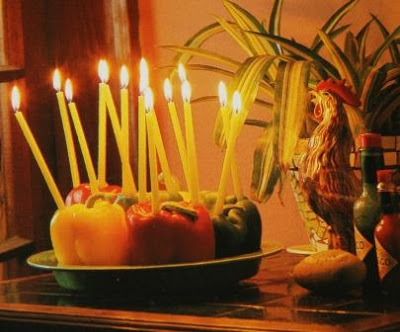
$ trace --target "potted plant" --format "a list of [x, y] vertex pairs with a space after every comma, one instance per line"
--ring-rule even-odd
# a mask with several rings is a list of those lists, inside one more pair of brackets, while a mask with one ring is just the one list
[[[253, 198], [261, 202], [266, 202], [277, 187], [281, 188], [284, 175], [290, 173], [294, 191], [300, 195], [298, 201], [302, 216], [319, 237], [326, 231], [320, 216], [315, 215], [302, 197], [302, 192], [297, 184], [298, 174], [289, 171], [295, 169], [297, 165], [293, 162], [296, 151], [302, 144], [301, 138], [309, 138], [318, 124], [309, 113], [310, 105], [309, 92], [317, 88], [318, 82], [331, 79], [335, 82], [344, 79], [348, 88], [360, 101], [360, 106], [343, 104], [347, 118], [348, 125], [354, 138], [363, 130], [378, 132], [384, 135], [398, 135], [400, 116], [400, 55], [397, 44], [400, 33], [399, 25], [391, 33], [375, 15], [356, 33], [349, 31], [349, 25], [340, 25], [343, 17], [355, 6], [358, 0], [351, 0], [338, 9], [317, 32], [310, 45], [305, 45], [280, 34], [282, 5], [284, 0], [275, 0], [267, 26], [262, 23], [252, 14], [232, 1], [221, 0], [230, 16], [229, 20], [222, 17], [216, 17], [216, 22], [201, 29], [182, 46], [165, 46], [177, 52], [176, 62], [187, 63], [188, 69], [199, 69], [230, 76], [229, 90], [237, 89], [241, 92], [245, 111], [249, 110], [254, 103], [261, 104], [268, 112], [272, 112], [272, 120], [267, 122], [263, 119], [246, 119], [247, 124], [266, 127], [254, 151], [253, 176], [251, 186]], [[238, 61], [227, 54], [218, 54], [202, 47], [203, 43], [221, 32], [225, 33], [237, 43], [248, 56], [245, 61]], [[373, 26], [378, 28], [382, 36], [382, 43], [369, 54], [366, 50], [369, 32]], [[219, 114], [215, 124], [214, 136], [216, 143], [223, 146], [225, 141]], [[344, 47], [340, 47], [335, 41], [336, 37], [345, 33]], [[196, 63], [192, 60], [204, 58], [212, 61], [213, 65]], [[383, 54], [389, 54], [389, 60], [382, 64]], [[328, 58], [321, 55], [322, 50], [328, 53]]]

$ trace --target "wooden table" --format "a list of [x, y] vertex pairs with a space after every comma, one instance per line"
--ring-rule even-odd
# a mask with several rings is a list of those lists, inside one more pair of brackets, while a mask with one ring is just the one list
[[224, 290], [218, 293], [174, 296], [135, 296], [135, 294], [104, 294], [88, 295], [70, 292], [59, 287], [51, 274], [43, 274], [5, 281], [0, 284], [0, 331], [114, 331], [118, 330], [161, 331], [348, 331], [400, 331], [400, 306], [377, 299], [367, 301], [355, 294], [334, 298], [325, 298], [311, 294], [294, 283], [290, 276], [293, 266], [303, 257], [283, 252], [263, 259], [259, 273], [255, 276], [228, 290]]

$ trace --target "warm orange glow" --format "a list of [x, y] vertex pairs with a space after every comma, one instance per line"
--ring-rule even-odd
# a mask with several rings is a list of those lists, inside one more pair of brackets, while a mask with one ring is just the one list
[[61, 90], [61, 78], [60, 71], [57, 69], [55, 69], [53, 76], [53, 86], [54, 88], [57, 92]]
[[190, 84], [186, 79], [182, 84], [181, 91], [182, 89], [182, 97], [185, 103], [186, 102], [190, 102], [191, 96], [191, 88]]
[[124, 64], [121, 68], [120, 73], [120, 80], [121, 88], [126, 88], [128, 86], [129, 82], [129, 73], [127, 68]]
[[233, 96], [233, 100], [232, 104], [233, 110], [236, 114], [240, 113], [242, 106], [241, 97], [239, 91], [235, 91]]
[[187, 79], [186, 72], [184, 67], [182, 63], [179, 63], [178, 66], [178, 74], [181, 81], [182, 82], [186, 81]]
[[72, 83], [70, 79], [67, 79], [65, 82], [65, 95], [68, 101], [71, 102], [73, 98], [73, 92]]
[[101, 60], [99, 61], [98, 70], [98, 74], [100, 79], [102, 83], [107, 83], [109, 79], [109, 71], [107, 62], [105, 60]]
[[154, 107], [154, 100], [153, 93], [151, 89], [152, 88], [147, 87], [144, 91], [144, 95], [145, 105], [146, 112], [150, 112]]
[[219, 100], [222, 107], [225, 107], [227, 104], [227, 91], [226, 86], [224, 82], [220, 81], [219, 83], [218, 90]]
[[172, 101], [172, 88], [170, 80], [167, 77], [164, 82], [164, 93], [165, 97], [168, 102]]
[[147, 62], [143, 57], [140, 61], [140, 66], [139, 71], [140, 69], [140, 75], [139, 88], [141, 93], [143, 94], [146, 89], [149, 85], [149, 71]]
[[11, 93], [11, 100], [12, 108], [15, 110], [13, 111], [18, 111], [20, 107], [20, 94], [19, 90], [17, 86], [14, 86]]

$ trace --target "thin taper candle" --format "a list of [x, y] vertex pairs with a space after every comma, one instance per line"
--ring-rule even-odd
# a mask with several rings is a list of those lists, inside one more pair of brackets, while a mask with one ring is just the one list
[[121, 69], [120, 77], [121, 83], [120, 97], [121, 105], [121, 141], [122, 157], [121, 155], [122, 163], [122, 192], [124, 195], [131, 196], [137, 192], [130, 164], [129, 143], [129, 98], [128, 91], [127, 87], [129, 79], [127, 68], [124, 65]]
[[19, 111], [20, 98], [18, 88], [14, 86], [12, 93], [12, 102], [15, 113], [16, 119], [30, 147], [32, 153], [39, 167], [51, 194], [58, 208], [61, 209], [65, 207], [62, 197], [55, 182], [53, 177], [34, 137], [24, 117], [22, 112]]
[[199, 204], [199, 180], [198, 173], [197, 156], [195, 142], [195, 137], [193, 123], [193, 119], [192, 110], [190, 102], [191, 89], [188, 81], [184, 81], [182, 85], [182, 94], [184, 102], [185, 133], [186, 135], [187, 159], [187, 163], [190, 176], [190, 181], [189, 192], [191, 196], [191, 200], [194, 205]]
[[72, 86], [71, 81], [67, 78], [65, 85], [65, 91], [68, 102], [68, 105], [73, 122], [80, 146], [86, 168], [92, 193], [96, 193], [99, 191], [98, 182], [96, 176], [95, 171], [87, 142], [80, 119], [75, 103], [72, 100]]
[[182, 130], [179, 120], [175, 104], [172, 100], [172, 88], [169, 79], [166, 79], [164, 83], [164, 91], [165, 97], [168, 103], [168, 108], [172, 123], [178, 148], [186, 182], [188, 189], [189, 187], [189, 178], [187, 162], [187, 154], [186, 147]]
[[155, 134], [154, 129], [154, 124], [149, 118], [151, 113], [154, 112], [153, 105], [153, 97], [150, 89], [146, 89], [145, 94], [146, 121], [147, 129], [147, 137], [149, 157], [150, 178], [151, 192], [151, 197], [152, 213], [154, 214], [158, 213], [160, 209], [159, 194], [159, 186], [158, 181], [157, 166], [156, 147], [154, 139]]
[[146, 144], [147, 146], [146, 137], [146, 124], [145, 103], [143, 93], [148, 85], [148, 69], [146, 61], [142, 58], [140, 62], [140, 94], [138, 98], [138, 199], [140, 203], [146, 199], [147, 183], [147, 161]]
[[53, 85], [56, 91], [56, 95], [60, 112], [61, 120], [63, 128], [67, 150], [68, 157], [70, 169], [72, 184], [74, 188], [78, 187], [80, 184], [80, 177], [75, 148], [74, 142], [73, 140], [71, 126], [68, 114], [67, 107], [65, 100], [64, 94], [61, 90], [61, 79], [60, 74], [57, 68], [54, 73], [53, 80]]

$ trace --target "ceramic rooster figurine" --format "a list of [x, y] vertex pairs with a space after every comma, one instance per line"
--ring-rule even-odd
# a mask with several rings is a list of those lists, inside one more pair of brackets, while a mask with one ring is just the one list
[[328, 224], [330, 233], [329, 248], [339, 248], [355, 253], [354, 237], [352, 219], [354, 201], [361, 195], [361, 183], [350, 167], [350, 153], [354, 143], [343, 103], [358, 107], [361, 103], [343, 80], [335, 82], [331, 79], [320, 82], [312, 93], [314, 106], [314, 117], [319, 123], [310, 138], [306, 152], [302, 155], [299, 166], [299, 176], [301, 188], [306, 199], [312, 210]]

